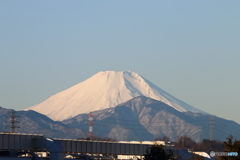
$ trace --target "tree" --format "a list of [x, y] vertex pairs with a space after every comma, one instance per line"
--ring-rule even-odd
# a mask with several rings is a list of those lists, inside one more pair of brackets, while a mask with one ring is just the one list
[[192, 149], [196, 146], [196, 142], [191, 139], [190, 137], [186, 136], [182, 136], [177, 140], [179, 141], [175, 142], [175, 147], [178, 149]]
[[160, 138], [155, 138], [154, 141], [170, 141], [170, 138], [166, 136], [164, 136]]
[[237, 152], [238, 151], [240, 146], [239, 145], [238, 141], [234, 140], [232, 139], [234, 139], [232, 135], [231, 135], [227, 138], [225, 138], [229, 140], [223, 143], [224, 145], [224, 151], [231, 152]]
[[91, 140], [89, 137], [85, 138], [81, 137], [76, 139], [81, 140], [87, 140], [100, 141], [111, 141], [116, 142], [116, 139], [109, 138], [107, 137], [93, 136]]
[[[226, 137], [227, 141], [223, 143], [224, 145], [224, 152], [238, 152], [236, 153], [240, 154], [240, 141], [235, 140], [237, 139], [234, 140], [233, 136], [231, 134], [227, 139]], [[240, 155], [236, 156], [222, 156], [221, 155], [220, 160], [240, 160]]]
[[163, 146], [156, 143], [155, 144], [146, 150], [146, 154], [144, 154], [144, 160], [167, 160], [173, 156], [171, 151], [170, 153], [169, 151], [169, 154], [166, 153]]
[[217, 141], [215, 140], [203, 139], [202, 142], [197, 143], [196, 147], [194, 148], [195, 152], [196, 150], [199, 151], [203, 151], [208, 153], [212, 151], [219, 152], [223, 151], [224, 147], [223, 142]]

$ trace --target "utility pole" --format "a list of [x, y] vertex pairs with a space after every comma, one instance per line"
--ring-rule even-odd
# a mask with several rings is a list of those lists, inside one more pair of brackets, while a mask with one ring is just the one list
[[20, 116], [17, 116], [15, 115], [16, 111], [10, 111], [10, 113], [9, 111], [10, 115], [4, 117], [9, 117], [9, 121], [6, 121], [10, 123], [10, 126], [4, 127], [6, 128], [10, 128], [10, 132], [13, 133], [15, 133], [15, 129], [17, 128], [21, 128], [17, 126], [16, 127], [15, 123], [20, 123], [20, 122], [15, 120], [16, 118], [20, 118]]
[[209, 121], [210, 135], [210, 141], [213, 141], [214, 139], [214, 135], [215, 121], [215, 116], [213, 115], [211, 115]]

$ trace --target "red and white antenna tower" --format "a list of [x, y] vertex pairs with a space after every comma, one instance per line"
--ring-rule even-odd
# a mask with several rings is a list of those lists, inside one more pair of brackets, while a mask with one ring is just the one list
[[88, 116], [89, 116], [89, 120], [88, 118], [89, 122], [88, 125], [89, 123], [89, 137], [92, 141], [93, 133], [93, 121], [92, 123], [93, 119], [93, 115], [91, 111]]

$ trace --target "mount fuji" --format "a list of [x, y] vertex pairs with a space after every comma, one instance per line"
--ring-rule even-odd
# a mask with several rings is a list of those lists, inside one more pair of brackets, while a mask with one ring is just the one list
[[43, 102], [24, 110], [33, 110], [40, 113], [45, 115], [56, 121], [62, 121], [73, 117], [83, 113], [88, 113], [91, 111], [95, 111], [103, 109], [110, 108], [114, 107], [135, 97], [142, 96], [148, 97], [162, 102], [177, 110], [181, 112], [189, 112], [207, 114], [207, 113], [196, 108], [176, 98], [152, 83], [140, 75], [132, 71], [104, 71], [96, 74], [84, 81], [52, 96]]

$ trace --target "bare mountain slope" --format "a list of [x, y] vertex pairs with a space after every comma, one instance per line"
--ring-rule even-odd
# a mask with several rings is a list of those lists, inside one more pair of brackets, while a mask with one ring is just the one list
[[[20, 122], [15, 125], [21, 127], [16, 129], [16, 133], [40, 134], [42, 134], [47, 137], [52, 138], [72, 138], [85, 137], [87, 136], [87, 132], [77, 128], [70, 127], [59, 122], [54, 121], [46, 116], [34, 111], [19, 111], [15, 113], [17, 114], [16, 115], [21, 117], [16, 120]], [[3, 131], [10, 131], [10, 128], [4, 128], [10, 125], [10, 124], [6, 122], [10, 119], [5, 116], [8, 116], [10, 111], [14, 111], [13, 110], [2, 108], [0, 106], [0, 132]]]
[[[148, 140], [152, 141], [154, 138], [166, 136], [170, 137], [171, 141], [175, 141], [178, 137], [187, 135], [196, 141], [200, 141], [203, 139], [209, 139], [209, 132], [210, 134], [209, 125], [209, 121], [210, 115], [203, 114], [199, 113], [185, 112], [180, 112], [162, 102], [149, 98], [143, 96], [139, 96], [134, 98], [115, 107], [97, 111], [93, 112], [94, 117], [93, 133], [95, 136], [108, 137], [118, 140], [139, 140], [141, 141]], [[237, 139], [239, 139], [240, 125], [232, 121], [226, 120], [215, 116], [215, 139], [223, 141], [231, 134]], [[88, 114], [82, 114], [70, 119], [61, 122], [71, 127], [79, 127], [83, 130], [88, 130]]]
[[64, 120], [75, 116], [79, 114], [117, 106], [119, 104], [138, 96], [144, 96], [161, 101], [181, 112], [189, 111], [198, 113], [206, 113], [189, 105], [184, 102], [179, 100], [136, 73], [131, 71], [126, 72], [108, 71], [104, 72], [100, 72], [86, 80], [64, 91], [58, 93], [52, 96], [48, 99], [41, 103], [29, 108], [24, 110], [33, 110], [48, 116], [54, 120]]

